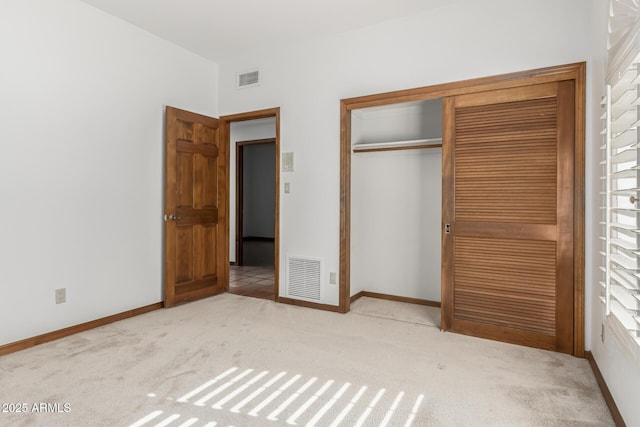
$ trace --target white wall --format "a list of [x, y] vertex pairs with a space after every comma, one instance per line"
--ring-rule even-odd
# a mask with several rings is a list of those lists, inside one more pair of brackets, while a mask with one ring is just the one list
[[243, 223], [243, 237], [274, 237], [275, 215], [275, 144], [268, 144], [248, 145], [244, 147], [243, 156], [244, 165], [243, 170], [244, 199], [243, 208], [244, 212]]
[[587, 171], [586, 178], [586, 273], [587, 349], [591, 350], [627, 426], [640, 426], [640, 360], [635, 359], [629, 351], [620, 343], [607, 322], [604, 328], [604, 339], [601, 335], [604, 318], [604, 310], [599, 298], [601, 293], [598, 283], [603, 277], [598, 267], [603, 263], [599, 251], [601, 247], [598, 238], [601, 232], [599, 204], [601, 200], [599, 193], [601, 186], [599, 178], [601, 171], [600, 163], [602, 154], [599, 148], [601, 140], [600, 132], [602, 123], [599, 117], [601, 113], [599, 102], [604, 92], [604, 86], [608, 8], [608, 0], [592, 0], [591, 42], [593, 47], [592, 58], [587, 69], [589, 80], [587, 104], [594, 107], [589, 111], [590, 125], [586, 128], [592, 142], [587, 145], [586, 158]]
[[[226, 114], [281, 106], [281, 152], [295, 152], [295, 172], [286, 175], [293, 191], [281, 198], [281, 271], [285, 271], [285, 255], [292, 254], [324, 258], [326, 273], [339, 271], [339, 193], [340, 99], [560, 64], [583, 61], [588, 58], [590, 46], [587, 38], [589, 11], [582, 0], [542, 0], [534, 2], [506, 0], [461, 0], [434, 10], [321, 39], [284, 46], [221, 62], [220, 95], [221, 113]], [[236, 72], [259, 66], [262, 80], [259, 87], [242, 90], [235, 89]], [[323, 303], [338, 304], [338, 285], [323, 283]]]
[[[442, 138], [442, 99], [437, 99], [422, 101], [400, 103], [354, 110], [352, 112], [352, 144], [418, 140], [421, 139]], [[358, 128], [360, 123], [356, 124], [358, 120], [362, 122], [362, 127], [360, 131], [353, 132], [353, 127]]]
[[[0, 4], [0, 95], [0, 111], [2, 134], [0, 161], [0, 196], [2, 211], [0, 226], [0, 345], [161, 301], [162, 297], [163, 133], [163, 108], [166, 104], [210, 115], [218, 115], [217, 92], [218, 66], [76, 0], [14, 0]], [[54, 289], [67, 289], [67, 304], [54, 305]]]
[[442, 155], [439, 149], [361, 153], [356, 153], [352, 155], [351, 288], [352, 296], [362, 290], [384, 294], [436, 301], [441, 300], [441, 223]]
[[266, 119], [261, 119], [238, 122], [232, 122], [230, 132], [230, 141], [231, 145], [230, 152], [230, 188], [229, 192], [230, 202], [230, 212], [229, 216], [230, 220], [230, 236], [229, 240], [230, 244], [230, 262], [236, 262], [236, 225], [235, 221], [236, 215], [236, 151], [235, 144], [239, 141], [246, 141], [270, 138], [275, 138], [276, 134], [275, 123], [275, 118], [268, 118]]

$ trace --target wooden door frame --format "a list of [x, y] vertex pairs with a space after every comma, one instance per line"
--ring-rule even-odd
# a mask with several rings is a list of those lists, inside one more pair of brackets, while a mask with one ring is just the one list
[[[574, 267], [573, 271], [574, 295], [573, 320], [574, 328], [573, 355], [584, 358], [584, 321], [585, 297], [584, 293], [585, 245], [585, 151], [586, 63], [582, 62], [557, 66], [473, 79], [418, 88], [358, 97], [340, 100], [340, 223], [339, 312], [346, 313], [350, 308], [350, 288], [351, 212], [351, 112], [356, 109], [394, 104], [403, 102], [418, 101], [492, 90], [510, 88], [535, 84], [573, 80], [575, 85], [574, 205]], [[449, 262], [443, 258], [442, 263]]]
[[[235, 222], [236, 220], [236, 234], [235, 238], [236, 244], [235, 249], [236, 258], [235, 265], [243, 265], [243, 211], [244, 207], [243, 200], [243, 172], [244, 168], [243, 161], [243, 152], [245, 146], [266, 144], [275, 144], [277, 138], [267, 138], [264, 139], [240, 141], [236, 141], [236, 213]], [[277, 194], [279, 189], [276, 176], [276, 195], [273, 196], [277, 198]], [[276, 175], [278, 174], [278, 170], [276, 168]]]
[[[227, 161], [230, 162], [230, 155], [231, 137], [230, 133], [231, 123], [267, 118], [275, 118], [275, 162], [276, 176], [275, 213], [274, 236], [274, 300], [279, 302], [279, 274], [280, 256], [279, 252], [280, 242], [280, 140], [280, 107], [266, 109], [222, 116], [220, 117], [219, 127], [221, 134], [221, 142], [226, 147]], [[229, 267], [229, 244], [227, 243], [226, 255], [227, 265], [227, 270]], [[227, 222], [225, 233], [229, 237], [229, 222]], [[229, 292], [229, 284], [227, 280], [225, 291]], [[227, 210], [226, 215], [229, 216], [229, 204], [227, 201]], [[227, 184], [229, 181], [229, 176], [230, 172], [228, 169], [227, 174]]]

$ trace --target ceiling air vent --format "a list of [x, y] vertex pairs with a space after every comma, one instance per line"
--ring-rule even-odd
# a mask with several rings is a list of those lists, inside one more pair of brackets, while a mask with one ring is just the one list
[[321, 301], [321, 284], [322, 260], [317, 258], [287, 256], [287, 289], [286, 293], [287, 297], [318, 302]]
[[256, 69], [251, 71], [237, 74], [237, 88], [246, 88], [255, 86], [259, 85], [259, 70]]

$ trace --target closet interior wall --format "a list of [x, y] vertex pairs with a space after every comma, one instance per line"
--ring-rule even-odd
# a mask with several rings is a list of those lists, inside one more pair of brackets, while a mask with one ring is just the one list
[[[351, 166], [351, 297], [363, 291], [408, 298], [439, 302], [441, 298], [441, 229], [442, 189], [442, 151], [440, 147], [403, 149], [412, 144], [439, 144], [442, 136], [442, 103], [440, 99], [410, 102], [352, 110], [351, 115], [352, 156]], [[389, 151], [360, 151], [368, 149], [383, 146]]]

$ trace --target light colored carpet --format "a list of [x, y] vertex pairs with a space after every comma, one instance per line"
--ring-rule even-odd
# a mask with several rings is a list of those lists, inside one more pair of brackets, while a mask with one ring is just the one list
[[351, 304], [351, 312], [362, 315], [369, 316], [378, 317], [439, 328], [440, 326], [440, 308], [415, 304], [411, 304], [395, 301], [366, 297], [361, 297]]
[[[442, 332], [433, 327], [354, 313], [345, 315], [280, 304], [269, 301], [226, 294], [166, 310], [160, 310], [0, 358], [0, 403], [27, 403], [27, 413], [0, 413], [1, 426], [192, 426], [223, 427], [303, 425], [339, 426], [609, 426], [614, 425], [586, 361], [566, 355]], [[60, 413], [33, 413], [33, 405], [38, 403], [59, 404]]]

